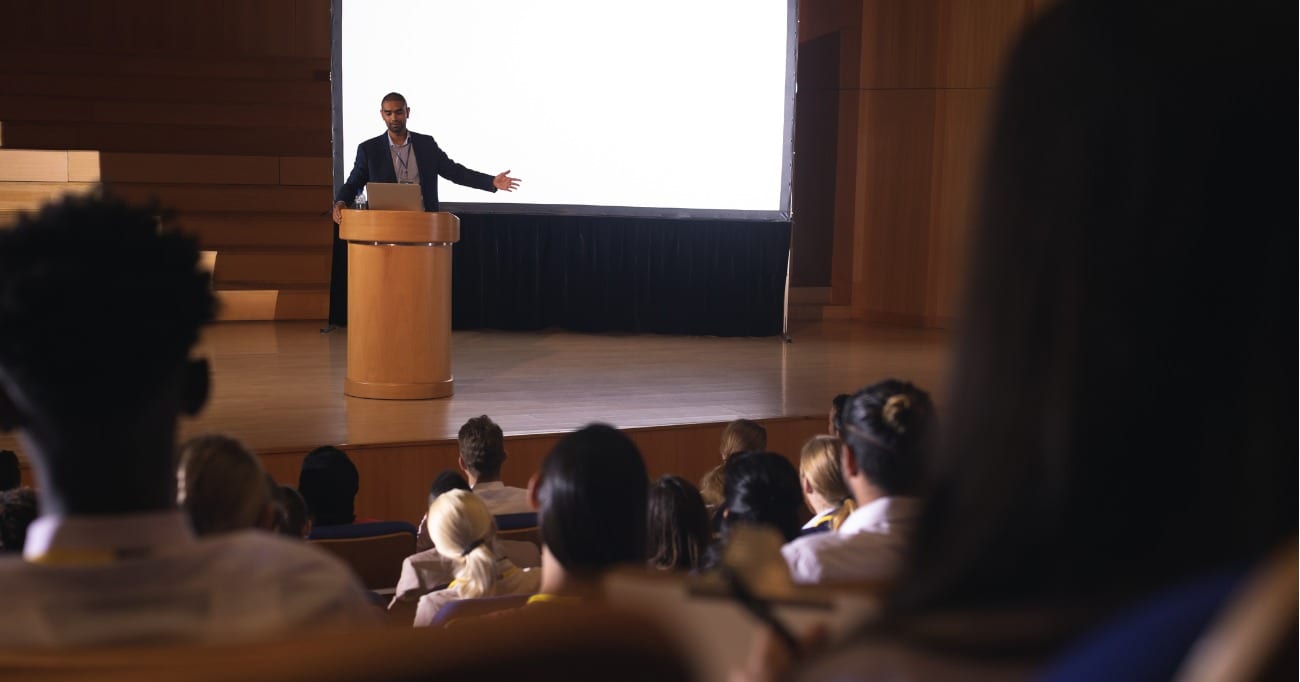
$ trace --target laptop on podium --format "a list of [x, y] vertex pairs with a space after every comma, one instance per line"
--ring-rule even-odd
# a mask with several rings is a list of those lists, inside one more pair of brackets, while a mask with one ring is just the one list
[[368, 208], [374, 210], [420, 211], [424, 210], [420, 185], [407, 183], [393, 183], [371, 182], [366, 185]]

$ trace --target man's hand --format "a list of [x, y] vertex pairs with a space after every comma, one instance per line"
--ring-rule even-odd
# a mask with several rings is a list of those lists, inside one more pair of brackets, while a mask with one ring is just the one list
[[510, 192], [517, 188], [521, 181], [508, 175], [512, 171], [508, 170], [495, 176], [493, 180], [493, 186], [498, 190]]
[[332, 214], [333, 220], [336, 224], [341, 223], [342, 215], [341, 210], [347, 207], [346, 203], [342, 201], [338, 201], [334, 203]]

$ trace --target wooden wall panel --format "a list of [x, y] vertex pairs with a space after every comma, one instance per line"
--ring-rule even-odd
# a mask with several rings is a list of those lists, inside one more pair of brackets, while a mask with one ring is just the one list
[[857, 318], [913, 326], [950, 326], [956, 311], [978, 167], [992, 93], [1008, 50], [1026, 23], [1047, 3], [1040, 0], [865, 0], [862, 4], [860, 77], [857, 86], [857, 129], [839, 133], [840, 149], [856, 148], [853, 172], [842, 171], [837, 184], [837, 205], [852, 195], [852, 231], [842, 231], [837, 224], [833, 249], [832, 304], [842, 304], [843, 262], [851, 261], [847, 315]]
[[935, 96], [933, 90], [921, 89], [863, 91], [861, 113], [864, 148], [860, 159], [861, 185], [859, 196], [862, 217], [856, 237], [858, 263], [856, 267], [854, 313], [867, 319], [914, 324], [924, 304], [925, 263], [928, 252], [928, 230], [922, 228], [929, 225]]

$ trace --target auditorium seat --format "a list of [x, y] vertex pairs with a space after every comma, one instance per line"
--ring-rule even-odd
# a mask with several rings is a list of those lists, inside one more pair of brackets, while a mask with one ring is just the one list
[[389, 590], [397, 585], [403, 560], [415, 552], [415, 527], [405, 522], [381, 522], [332, 526], [314, 527], [308, 541], [336, 555], [350, 566], [368, 589], [380, 591]]
[[494, 517], [498, 531], [498, 539], [502, 540], [530, 542], [540, 547], [541, 541], [536, 512], [524, 512], [520, 513], [498, 515]]

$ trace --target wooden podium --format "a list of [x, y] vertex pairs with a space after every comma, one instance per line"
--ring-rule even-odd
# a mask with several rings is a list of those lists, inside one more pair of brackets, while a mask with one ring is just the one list
[[344, 390], [348, 396], [379, 399], [429, 399], [452, 396], [454, 389], [450, 355], [452, 244], [459, 240], [459, 218], [452, 214], [414, 211], [342, 210], [339, 237], [348, 242], [348, 359]]

